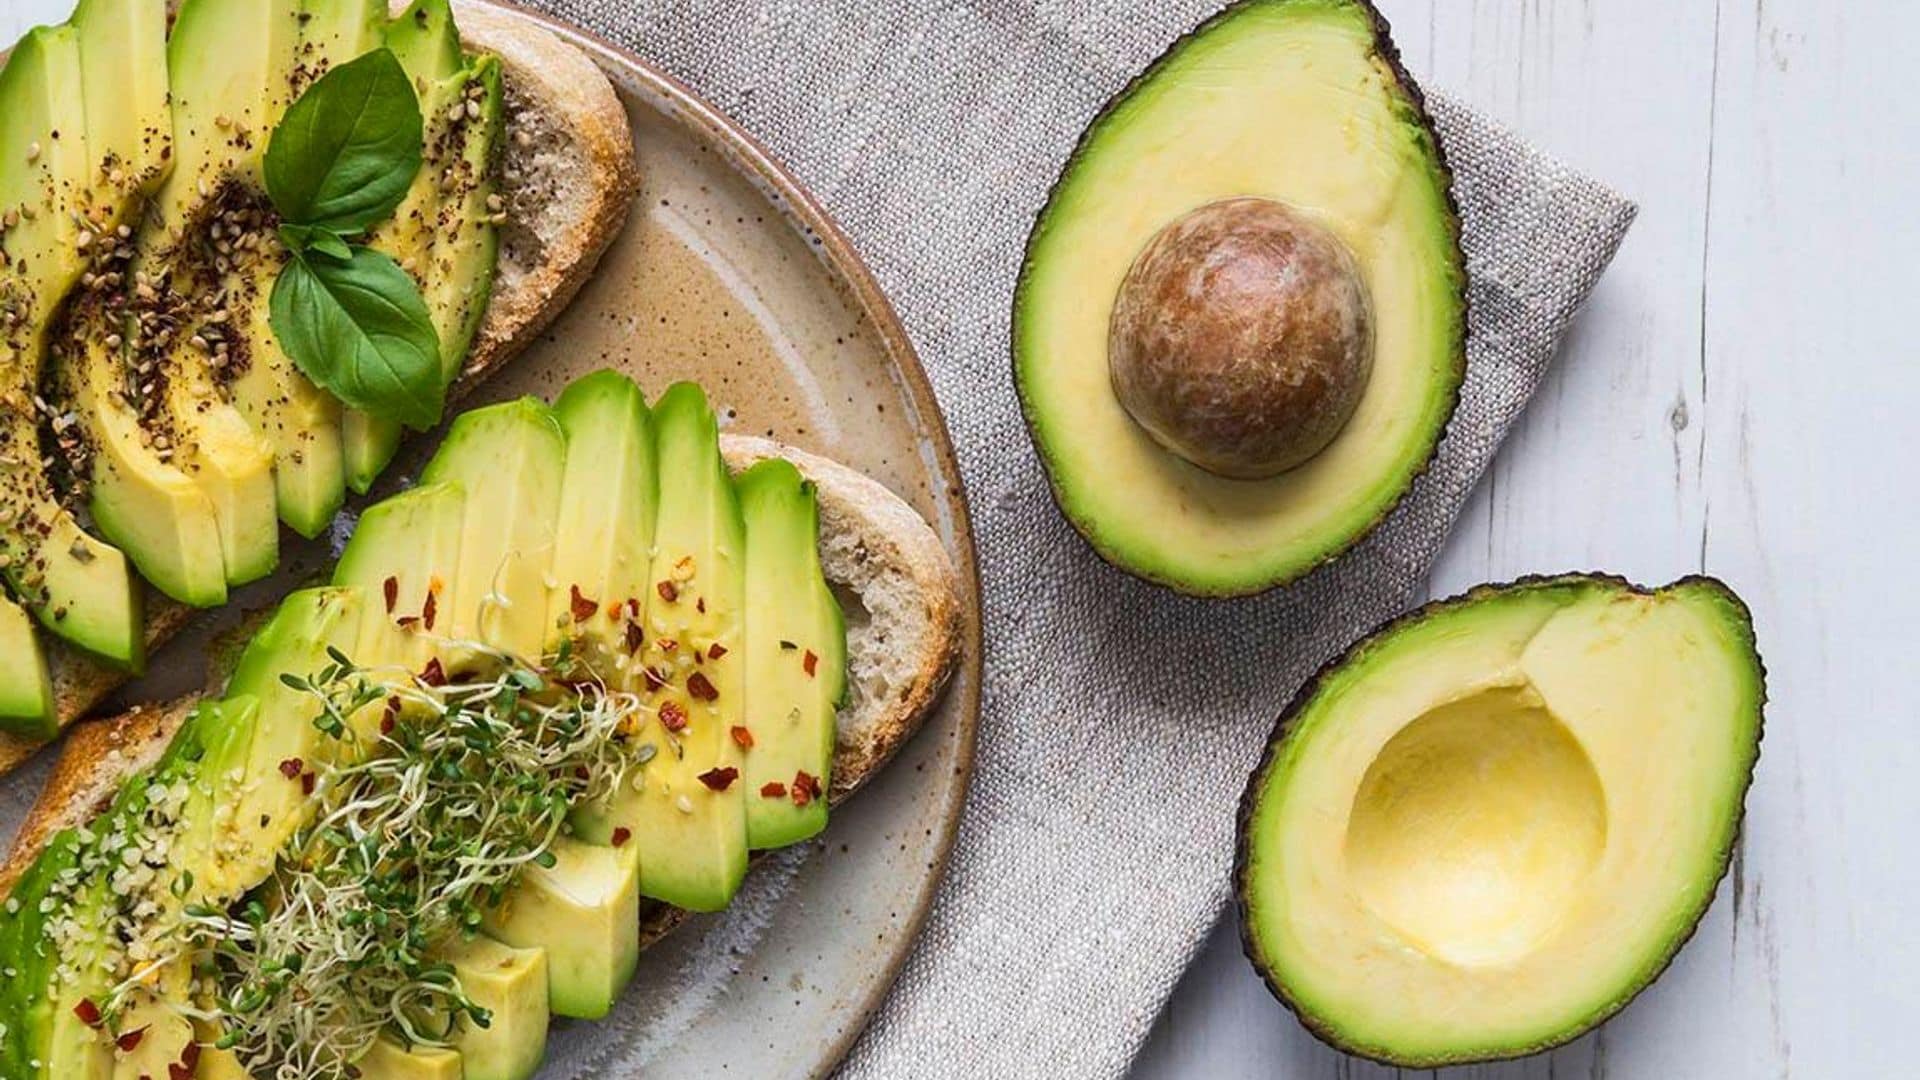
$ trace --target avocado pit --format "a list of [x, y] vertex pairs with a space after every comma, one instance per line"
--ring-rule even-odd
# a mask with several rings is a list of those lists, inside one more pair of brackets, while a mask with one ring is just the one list
[[1370, 298], [1353, 255], [1336, 235], [1305, 212], [1270, 198], [1238, 197], [1205, 204], [1162, 228], [1134, 261], [1122, 284], [1109, 326], [1109, 364], [1113, 389], [1126, 411], [1161, 447], [1201, 468], [1234, 479], [1265, 479], [1301, 465], [1328, 447], [1353, 415], [1368, 382], [1374, 350], [1374, 321]]

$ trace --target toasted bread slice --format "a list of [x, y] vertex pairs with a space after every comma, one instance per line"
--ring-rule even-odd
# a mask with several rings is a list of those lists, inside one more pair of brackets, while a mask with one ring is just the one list
[[[830, 797], [836, 804], [862, 786], [898, 751], [931, 710], [958, 661], [961, 615], [959, 587], [953, 565], [938, 536], [916, 512], [878, 482], [835, 462], [762, 439], [728, 435], [722, 438], [723, 454], [735, 472], [771, 455], [787, 458], [817, 486], [823, 571], [841, 602], [847, 625], [849, 698], [837, 716], [837, 744]], [[46, 785], [16, 837], [14, 848], [0, 871], [0, 897], [6, 893], [52, 834], [97, 816], [127, 776], [153, 764], [198, 699], [192, 696], [170, 704], [79, 723], [70, 733]], [[644, 913], [643, 940], [653, 941], [679, 921], [679, 913], [662, 905], [650, 905]]]
[[[461, 0], [454, 5], [462, 41], [470, 51], [495, 53], [502, 61], [507, 121], [500, 187], [508, 208], [493, 293], [465, 366], [449, 397], [457, 400], [518, 353], [556, 318], [587, 280], [605, 250], [621, 232], [639, 185], [627, 115], [609, 81], [589, 57], [538, 24], [489, 4]], [[49, 658], [57, 712], [63, 726], [85, 716], [128, 678], [126, 674], [67, 645], [49, 640]], [[148, 589], [146, 635], [151, 650], [182, 630], [194, 612]], [[0, 775], [18, 766], [41, 744], [0, 732]], [[393, 0], [396, 14], [407, 0]]]

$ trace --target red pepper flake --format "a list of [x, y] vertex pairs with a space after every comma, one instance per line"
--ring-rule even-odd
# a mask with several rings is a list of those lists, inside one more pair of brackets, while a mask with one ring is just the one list
[[642, 606], [641, 601], [637, 598], [629, 598], [626, 602], [630, 618], [637, 620], [641, 617], [642, 611]]
[[447, 678], [440, 660], [437, 656], [430, 658], [419, 677], [419, 681], [428, 687], [439, 687], [447, 684]]
[[805, 652], [803, 659], [803, 669], [808, 677], [815, 677], [817, 672], [818, 656], [810, 650]]
[[101, 1021], [101, 1013], [97, 1005], [89, 998], [84, 998], [74, 1006], [74, 1014], [86, 1025], [90, 1027], [97, 1027]]
[[385, 579], [383, 586], [386, 613], [392, 615], [397, 603], [399, 583], [396, 576], [390, 576]]
[[648, 692], [657, 692], [665, 689], [669, 684], [668, 677], [650, 666], [642, 670]]
[[706, 614], [706, 604], [703, 596], [696, 599], [696, 611], [701, 614]]
[[689, 717], [683, 708], [674, 702], [669, 701], [661, 704], [659, 708], [659, 718], [662, 725], [670, 732], [678, 733], [685, 730], [688, 725]]
[[668, 603], [678, 602], [678, 587], [670, 580], [662, 580], [655, 586], [660, 597]]
[[278, 768], [281, 774], [289, 780], [294, 779], [302, 773], [305, 765], [300, 757], [291, 757], [279, 763]]
[[574, 773], [577, 779], [587, 781], [591, 779], [591, 774], [587, 766], [580, 765], [575, 768]]
[[315, 789], [316, 783], [315, 773], [309, 772], [301, 774], [301, 783], [303, 795], [312, 795]]
[[613, 601], [608, 604], [605, 610], [606, 618], [610, 621], [616, 621], [621, 617], [622, 605], [619, 601]]
[[710, 647], [707, 655], [710, 660], [717, 660], [725, 656], [729, 651], [722, 644], [716, 643]]
[[630, 840], [632, 834], [629, 828], [622, 826], [614, 829], [611, 835], [611, 845], [617, 848], [622, 847]]
[[570, 603], [572, 618], [575, 623], [584, 623], [594, 615], [599, 609], [598, 602], [583, 595], [578, 586], [574, 585], [570, 587]]
[[764, 784], [760, 790], [761, 796], [767, 798], [780, 798], [785, 796], [787, 792], [786, 786], [782, 783], [776, 781]]
[[790, 787], [792, 800], [795, 806], [804, 808], [812, 801], [820, 796], [821, 790], [819, 782], [816, 778], [804, 771], [798, 771]]
[[718, 767], [698, 775], [698, 779], [711, 790], [718, 792], [722, 792], [728, 789], [738, 777], [739, 769], [732, 767]]
[[424, 601], [421, 618], [425, 629], [431, 631], [435, 625], [437, 614], [437, 592], [429, 591]]
[[688, 679], [687, 685], [688, 693], [693, 697], [702, 701], [711, 702], [718, 699], [718, 691], [707, 677], [701, 672], [693, 672]]
[[397, 721], [402, 709], [401, 699], [397, 696], [391, 696], [386, 701], [380, 724], [380, 731], [382, 735], [390, 734], [396, 725]]
[[131, 1053], [138, 1047], [149, 1029], [149, 1025], [128, 1031], [119, 1035], [115, 1042], [119, 1050], [125, 1053]]
[[642, 627], [637, 622], [628, 622], [625, 627], [624, 636], [624, 642], [629, 655], [637, 654], [644, 643], [644, 633]]
[[420, 620], [418, 616], [403, 616], [396, 620], [396, 624], [402, 629], [411, 631], [415, 629], [419, 626]]
[[193, 1070], [183, 1062], [175, 1062], [168, 1065], [169, 1080], [192, 1080]]
[[751, 749], [755, 744], [754, 738], [749, 729], [743, 726], [732, 726], [730, 730], [730, 736], [737, 745], [743, 749]]
[[678, 647], [677, 640], [668, 638], [660, 638], [657, 643], [660, 650], [667, 653], [671, 653], [676, 651]]

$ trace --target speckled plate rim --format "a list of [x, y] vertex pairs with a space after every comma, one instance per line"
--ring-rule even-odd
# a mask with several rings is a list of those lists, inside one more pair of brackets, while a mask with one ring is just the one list
[[812, 250], [868, 321], [915, 409], [915, 420], [951, 501], [952, 529], [951, 551], [961, 580], [962, 634], [960, 666], [949, 685], [948, 695], [958, 695], [960, 728], [953, 785], [940, 808], [943, 834], [937, 838], [935, 858], [915, 897], [913, 910], [884, 965], [884, 974], [853, 1008], [859, 1019], [825, 1048], [816, 1077], [829, 1076], [847, 1055], [893, 987], [924, 926], [947, 868], [960, 826], [972, 772], [980, 719], [983, 644], [977, 550], [968, 496], [950, 432], [917, 351], [891, 303], [837, 222], [756, 138], [677, 79], [630, 50], [553, 17], [504, 0], [480, 0], [544, 27], [588, 54], [600, 67], [613, 69], [674, 110], [677, 119], [701, 130], [715, 145], [729, 151], [729, 163], [768, 196], [810, 243]]

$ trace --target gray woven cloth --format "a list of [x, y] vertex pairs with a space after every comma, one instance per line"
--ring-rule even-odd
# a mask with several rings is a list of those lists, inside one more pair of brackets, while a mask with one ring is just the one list
[[1316, 667], [1420, 596], [1430, 566], [1456, 514], [1549, 364], [1558, 340], [1630, 225], [1634, 208], [1443, 97], [1431, 102], [1455, 171], [1471, 277], [1470, 366], [1460, 407], [1434, 465], [1402, 508], [1359, 550], [1293, 588], [1232, 603], [1184, 600], [1106, 568], [1057, 515], [1020, 419], [1008, 358], [1010, 300], [1027, 228], [1079, 133], [1105, 99], [1212, 6], [1206, 1], [1099, 3], [1088, 0], [729, 0], [691, 5], [609, 0], [539, 0], [539, 5], [658, 62], [759, 137], [838, 218], [900, 310], [954, 430], [976, 517], [984, 582], [987, 645], [984, 722], [969, 807], [940, 899], [891, 997], [843, 1068], [848, 1077], [1115, 1076], [1125, 1071], [1173, 987], [1227, 903], [1236, 800], [1280, 707]]

